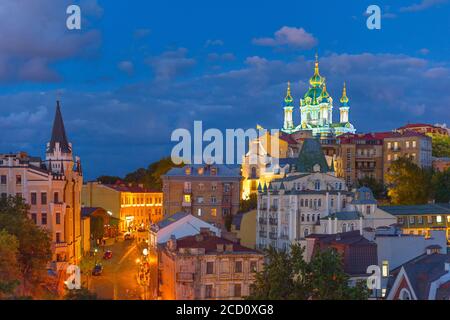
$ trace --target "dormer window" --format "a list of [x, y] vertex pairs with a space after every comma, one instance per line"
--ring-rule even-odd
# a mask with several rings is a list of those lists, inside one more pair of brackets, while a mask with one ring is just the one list
[[204, 169], [205, 168], [202, 167], [198, 168], [198, 173], [199, 175], [203, 175], [204, 173]]
[[191, 175], [191, 167], [186, 167], [185, 171], [186, 175]]

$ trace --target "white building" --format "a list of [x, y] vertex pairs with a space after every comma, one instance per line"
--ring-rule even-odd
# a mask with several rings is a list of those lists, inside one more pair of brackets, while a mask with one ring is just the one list
[[348, 190], [344, 180], [335, 176], [333, 167], [328, 165], [318, 140], [312, 139], [305, 139], [296, 164], [292, 165], [289, 173], [283, 178], [274, 180], [268, 185], [258, 186], [258, 196], [256, 245], [260, 250], [270, 246], [284, 250], [288, 249], [291, 243], [303, 239], [311, 233], [325, 233], [330, 234], [362, 229], [369, 226], [375, 228], [381, 226], [387, 226], [396, 222], [396, 218], [378, 209], [370, 189], [362, 188], [353, 192]]

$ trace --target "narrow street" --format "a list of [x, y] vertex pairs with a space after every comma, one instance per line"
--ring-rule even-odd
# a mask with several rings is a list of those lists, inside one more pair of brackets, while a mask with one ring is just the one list
[[114, 300], [138, 300], [143, 298], [143, 288], [137, 283], [137, 265], [136, 260], [141, 256], [135, 241], [121, 241], [113, 245], [105, 247], [105, 250], [111, 250], [113, 254], [113, 258], [109, 260], [103, 260], [103, 250], [99, 249], [97, 261], [102, 263], [104, 268], [101, 276], [92, 276], [90, 283], [90, 290], [96, 293], [99, 299]]

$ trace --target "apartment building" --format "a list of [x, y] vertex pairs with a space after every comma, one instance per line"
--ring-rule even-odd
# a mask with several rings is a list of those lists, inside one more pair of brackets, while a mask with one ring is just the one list
[[251, 285], [254, 281], [256, 272], [262, 271], [264, 256], [256, 251], [242, 246], [237, 243], [217, 236], [207, 230], [202, 230], [200, 234], [185, 237], [178, 239], [173, 238], [161, 247], [159, 264], [160, 276], [160, 291], [162, 300], [187, 300], [240, 299], [250, 294]]
[[412, 131], [407, 130], [404, 133], [394, 132], [386, 134], [383, 140], [383, 171], [385, 176], [388, 171], [392, 162], [402, 157], [410, 158], [417, 166], [424, 168], [431, 168], [432, 164], [432, 141], [431, 137]]
[[147, 189], [140, 185], [127, 184], [121, 181], [119, 181], [114, 184], [103, 184], [99, 182], [89, 182], [82, 186], [82, 205], [86, 207], [99, 207], [104, 208], [113, 218], [120, 219], [119, 228], [120, 231], [129, 231], [139, 229], [147, 229], [152, 223], [156, 223], [163, 219], [163, 193], [160, 191]]
[[[39, 226], [47, 230], [51, 237], [52, 260], [51, 267], [59, 271], [64, 269], [70, 264], [77, 264], [82, 257], [81, 192], [83, 177], [80, 158], [73, 156], [73, 148], [67, 137], [61, 112], [60, 105], [58, 100], [50, 142], [47, 143], [45, 160], [31, 156], [24, 152], [0, 155], [0, 197], [15, 196], [21, 196], [30, 207], [30, 218]], [[83, 236], [89, 238], [89, 232]]]
[[241, 176], [239, 167], [231, 167], [224, 165], [187, 165], [181, 168], [173, 168], [162, 177], [163, 182], [164, 204], [164, 216], [166, 217], [181, 211], [190, 213], [205, 221], [214, 225], [221, 229], [225, 229], [225, 222], [227, 218], [231, 224], [231, 218], [236, 215], [239, 209], [240, 189]]

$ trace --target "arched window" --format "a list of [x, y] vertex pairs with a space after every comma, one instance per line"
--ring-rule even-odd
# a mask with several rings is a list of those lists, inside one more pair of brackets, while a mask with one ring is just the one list
[[307, 217], [306, 221], [309, 222], [310, 220], [310, 216], [311, 215], [307, 214]]
[[252, 167], [251, 170], [251, 176], [252, 178], [256, 178], [257, 174], [257, 170], [256, 167]]
[[353, 231], [354, 229], [354, 223], [351, 223], [350, 226], [350, 231]]
[[315, 221], [315, 216], [316, 215], [312, 214], [312, 221]]
[[322, 203], [321, 199], [318, 199], [318, 206], [321, 207]]
[[304, 205], [304, 199], [301, 199], [300, 202], [300, 206], [303, 207]]
[[304, 222], [305, 220], [304, 214], [302, 214], [301, 217], [301, 221]]
[[399, 299], [402, 300], [411, 300], [411, 295], [408, 289], [404, 288], [402, 288], [401, 292], [400, 290]]
[[346, 223], [343, 223], [342, 226], [342, 232], [346, 232], [347, 231], [347, 227]]

